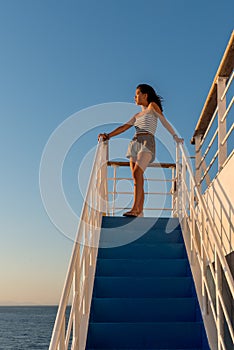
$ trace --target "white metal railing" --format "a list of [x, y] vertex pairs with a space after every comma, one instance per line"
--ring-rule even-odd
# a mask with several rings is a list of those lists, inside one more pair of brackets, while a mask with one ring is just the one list
[[[106, 180], [107, 176], [107, 150], [108, 146], [107, 142], [99, 142], [96, 153], [86, 196], [83, 207], [77, 234], [74, 244], [69, 266], [60, 302], [49, 348], [50, 350], [85, 349], [86, 338], [88, 326], [89, 310], [91, 301], [97, 252], [102, 216], [107, 210], [107, 184]], [[66, 320], [66, 310], [70, 311]]]
[[[234, 342], [233, 320], [230, 312], [228, 295], [233, 300], [234, 294], [234, 281], [223, 250], [217, 237], [218, 233], [216, 228], [195, 180], [189, 161], [182, 144], [177, 144], [176, 153], [176, 164], [167, 164], [165, 167], [172, 171], [171, 179], [165, 179], [168, 183], [172, 182], [172, 212], [174, 216], [178, 215], [180, 219], [184, 238], [204, 319], [206, 330], [212, 350], [229, 350], [228, 341]], [[107, 206], [108, 200], [107, 168], [108, 164], [113, 166], [115, 162], [108, 162], [108, 142], [102, 142], [98, 145], [78, 230], [57, 314], [50, 344], [50, 350], [64, 350], [68, 349], [79, 350], [85, 349], [96, 262], [102, 215], [111, 211]], [[115, 183], [114, 189], [110, 195], [115, 195], [117, 191]], [[117, 179], [116, 174], [111, 179], [116, 183]], [[153, 167], [163, 167], [163, 164], [158, 164]], [[66, 319], [66, 311], [70, 312]], [[228, 296], [223, 292], [225, 286], [225, 291]]]
[[229, 306], [233, 304], [234, 293], [234, 280], [225, 256], [225, 253], [218, 239], [218, 232], [207, 206], [200, 192], [199, 187], [194, 178], [193, 173], [183, 146], [182, 144], [177, 144], [177, 167], [178, 211], [186, 247], [194, 278], [197, 292], [210, 344], [212, 350], [230, 350], [234, 344], [234, 334], [232, 308]]
[[[200, 188], [203, 193], [210, 183], [210, 178], [213, 179], [221, 169], [233, 150], [231, 137], [233, 136], [234, 124], [234, 115], [231, 111], [234, 103], [234, 97], [232, 96], [227, 106], [227, 96], [233, 86], [234, 70], [230, 76], [231, 77], [218, 77], [217, 82], [217, 105], [203, 136], [200, 139], [199, 134], [196, 138], [196, 152], [197, 156], [196, 167], [196, 179]], [[227, 117], [229, 120], [229, 126], [227, 123]], [[206, 185], [202, 186], [206, 179]], [[228, 147], [228, 143], [230, 140], [230, 147]], [[216, 167], [213, 165], [216, 164]]]
[[[175, 200], [175, 193], [176, 180], [175, 173], [176, 163], [150, 163], [145, 173], [145, 183], [152, 183], [153, 190], [149, 189], [143, 193], [147, 196], [153, 196], [159, 199], [153, 201], [153, 206], [145, 204], [144, 207], [144, 212], [163, 212], [173, 216], [176, 215]], [[131, 207], [125, 205], [124, 196], [129, 199], [133, 197], [133, 191], [128, 191], [123, 185], [121, 190], [116, 189], [121, 182], [132, 181], [132, 177], [129, 177], [130, 169], [129, 162], [123, 161], [109, 161], [108, 166], [113, 169], [113, 174], [107, 178], [108, 183], [109, 205], [110, 214], [114, 216], [122, 214], [122, 211], [130, 209]], [[117, 174], [124, 168], [128, 168], [128, 172], [121, 176]], [[147, 176], [147, 171], [150, 169], [154, 170], [154, 176]], [[163, 174], [156, 174], [157, 169], [164, 169]], [[123, 201], [119, 200], [121, 195]], [[162, 199], [160, 204], [159, 196]]]
[[[84, 350], [85, 348], [93, 286], [102, 217], [104, 215], [109, 215], [111, 210], [114, 216], [116, 210], [121, 209], [116, 207], [109, 208], [108, 195], [113, 197], [113, 205], [115, 206], [115, 197], [117, 193], [116, 186], [118, 179], [116, 175], [116, 166], [129, 166], [129, 162], [108, 162], [108, 141], [98, 144], [87, 192], [83, 207], [77, 234], [74, 244], [66, 278], [53, 330], [49, 350], [65, 350], [69, 349], [78, 350]], [[153, 194], [172, 195], [172, 204], [171, 208], [148, 208], [148, 210], [168, 210], [172, 212], [175, 217], [176, 209], [174, 203], [176, 203], [176, 184], [175, 169], [176, 165], [173, 163], [154, 163], [149, 166], [152, 168], [167, 168], [171, 173], [170, 179], [150, 179], [153, 181], [169, 183], [171, 187], [169, 193], [161, 192], [154, 192]], [[114, 177], [109, 179], [113, 181], [114, 190], [108, 192], [108, 180], [107, 172], [108, 165], [114, 167]], [[123, 181], [127, 178], [121, 178]], [[130, 193], [126, 192], [129, 197]]]

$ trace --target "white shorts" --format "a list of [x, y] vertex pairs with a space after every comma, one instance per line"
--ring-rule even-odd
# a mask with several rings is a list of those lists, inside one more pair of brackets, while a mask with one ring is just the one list
[[130, 140], [126, 156], [127, 158], [134, 157], [132, 158], [137, 158], [137, 155], [142, 152], [146, 152], [151, 153], [152, 157], [150, 162], [153, 162], [155, 158], [155, 140], [154, 135], [148, 134], [142, 134], [144, 135], [137, 134], [139, 135], [135, 135], [131, 142]]

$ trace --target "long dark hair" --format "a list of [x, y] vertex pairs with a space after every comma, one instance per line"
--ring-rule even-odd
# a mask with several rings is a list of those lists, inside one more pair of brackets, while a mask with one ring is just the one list
[[149, 96], [147, 97], [148, 103], [155, 102], [159, 107], [162, 112], [163, 110], [162, 104], [163, 98], [160, 96], [159, 96], [151, 86], [147, 84], [139, 84], [137, 87], [137, 89], [141, 89], [140, 90], [143, 94], [147, 94]]

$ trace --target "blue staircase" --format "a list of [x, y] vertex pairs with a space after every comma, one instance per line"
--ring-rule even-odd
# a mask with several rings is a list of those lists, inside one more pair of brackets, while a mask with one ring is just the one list
[[159, 218], [143, 218], [103, 217], [102, 228], [100, 242], [101, 246], [107, 246], [118, 237], [123, 237], [124, 232], [128, 237], [138, 237], [134, 241], [124, 245], [112, 248], [99, 248], [89, 324], [86, 350], [97, 349], [167, 349], [206, 350], [210, 349], [208, 345], [191, 274], [183, 240], [180, 227], [177, 219]]

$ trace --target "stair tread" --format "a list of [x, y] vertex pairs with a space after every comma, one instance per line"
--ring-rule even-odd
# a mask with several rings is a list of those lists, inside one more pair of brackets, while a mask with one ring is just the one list
[[102, 248], [99, 250], [106, 250], [110, 249], [112, 251], [120, 249], [121, 251], [121, 248], [125, 249], [130, 248], [132, 249], [137, 248], [135, 249], [140, 248], [145, 249], [153, 247], [154, 249], [157, 247], [167, 247], [165, 246], [172, 247], [178, 246], [182, 247], [184, 246], [183, 242], [164, 242], [166, 243], [158, 242], [154, 243], [150, 242], [140, 242], [137, 241], [123, 245], [119, 247]]
[[196, 307], [195, 298], [136, 298], [132, 299], [126, 298], [93, 298], [92, 303], [90, 320], [93, 322], [141, 322], [178, 321], [195, 321], [195, 309]]
[[107, 277], [103, 276], [101, 277], [95, 277], [94, 286], [94, 292], [93, 296], [114, 297], [143, 297], [141, 296], [150, 297], [156, 297], [160, 296], [169, 297], [181, 297], [188, 296], [192, 295], [192, 281], [191, 277], [124, 277]]
[[189, 327], [194, 327], [200, 329], [200, 327], [203, 323], [200, 321], [182, 321], [174, 322], [176, 321], [163, 322], [165, 321], [159, 322], [150, 321], [148, 322], [131, 322], [133, 321], [125, 322], [104, 322], [96, 322], [90, 321], [90, 325], [92, 326], [96, 326], [101, 327], [106, 325], [111, 328], [112, 326], [115, 327], [119, 327], [125, 329], [126, 329], [126, 326], [129, 326], [133, 328], [137, 328], [141, 329], [141, 327], [145, 328], [147, 330], [149, 329], [146, 327], [152, 327], [156, 330], [158, 328], [168, 328], [173, 327], [180, 328], [182, 329], [185, 325]]
[[102, 259], [100, 257], [97, 261], [96, 272], [96, 276], [166, 276], [186, 276], [188, 272], [188, 265], [187, 260], [183, 258], [175, 259], [126, 259]]
[[88, 339], [88, 347], [93, 347], [94, 345], [98, 347], [109, 348], [114, 346], [118, 349], [124, 347], [129, 348], [134, 348], [138, 349], [144, 347], [144, 349], [149, 348], [153, 349], [158, 348], [171, 348], [176, 344], [178, 348], [188, 348], [201, 347], [202, 335], [202, 324], [198, 322], [179, 322], [151, 323], [153, 322], [145, 323], [94, 323], [90, 322], [90, 330], [91, 338]]
[[140, 242], [136, 241], [134, 242], [133, 242], [123, 245], [119, 247], [109, 248], [102, 248], [99, 250], [105, 249], [103, 250], [107, 250], [109, 249], [112, 251], [117, 250], [123, 248], [137, 248], [141, 247], [145, 248], [150, 247], [148, 248], [152, 247], [154, 248], [164, 246], [166, 247], [166, 245], [171, 246], [184, 246], [183, 242], [164, 242], [166, 243], [158, 242], [153, 243], [151, 242]]
[[114, 259], [121, 258], [150, 259], [155, 258], [159, 259], [164, 258], [170, 259], [179, 258], [184, 258], [186, 255], [184, 245], [183, 243], [174, 243], [144, 244], [146, 243], [140, 244], [133, 243], [118, 247], [110, 248], [100, 248], [98, 254], [98, 258], [105, 258]]
[[160, 243], [179, 243], [183, 242], [183, 239], [180, 228], [171, 232], [167, 232], [162, 229], [150, 229], [147, 231], [141, 230], [143, 229], [131, 228], [124, 229], [121, 227], [109, 227], [101, 229], [100, 240], [100, 246], [105, 247], [120, 246], [124, 244], [134, 243], [153, 243], [151, 244]]
[[129, 227], [135, 227], [139, 229], [144, 228], [146, 227], [150, 229], [154, 228], [158, 229], [159, 228], [166, 228], [169, 230], [180, 228], [179, 226], [179, 222], [178, 218], [164, 218], [140, 217], [134, 218], [122, 217], [114, 216], [116, 217], [107, 216], [102, 218], [102, 228], [111, 227], [124, 227], [125, 229]]

